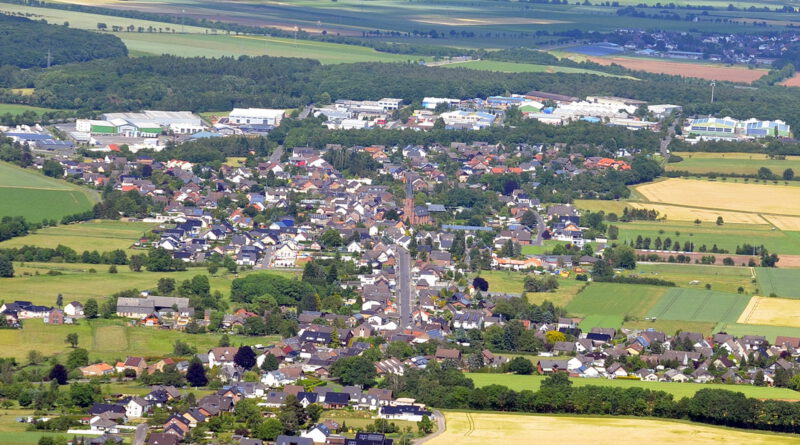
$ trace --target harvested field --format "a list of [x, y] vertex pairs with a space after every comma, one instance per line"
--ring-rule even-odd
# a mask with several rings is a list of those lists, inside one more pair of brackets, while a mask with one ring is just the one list
[[616, 64], [632, 70], [654, 73], [723, 81], [751, 83], [769, 72], [764, 69], [750, 69], [743, 67], [732, 67], [720, 65], [711, 65], [689, 62], [680, 62], [655, 59], [620, 57], [605, 58], [601, 57], [588, 57], [593, 62], [605, 65]]
[[693, 180], [671, 178], [666, 180], [650, 183], [636, 187], [635, 190], [649, 201], [683, 206], [703, 208], [713, 205], [722, 210], [729, 210], [756, 213], [764, 213], [800, 216], [800, 193], [797, 187], [778, 185], [736, 183]]
[[715, 222], [718, 216], [722, 216], [726, 223], [757, 224], [764, 224], [764, 220], [757, 214], [718, 210], [707, 209], [669, 205], [644, 203], [629, 203], [629, 207], [644, 209], [653, 209], [658, 211], [661, 216], [667, 216], [667, 220], [690, 221], [694, 222], [697, 218], [705, 222]]
[[754, 296], [749, 303], [737, 321], [737, 323], [746, 324], [771, 325], [777, 326], [800, 327], [800, 301], [791, 299]]
[[778, 265], [781, 268], [800, 268], [800, 255], [781, 255]]
[[779, 85], [781, 85], [791, 87], [800, 87], [800, 73], [796, 73], [795, 75], [779, 83]]
[[789, 216], [773, 215], [769, 215], [763, 215], [763, 217], [776, 227], [782, 230], [791, 231], [800, 231], [800, 217]]
[[697, 445], [715, 445], [726, 444], [775, 445], [796, 443], [796, 436], [756, 433], [739, 430], [727, 429], [684, 422], [644, 419], [605, 417], [567, 416], [548, 416], [517, 414], [446, 412], [446, 432], [426, 442], [430, 445], [479, 445], [503, 443], [562, 443], [566, 441], [582, 441], [589, 437], [594, 445], [618, 445], [624, 443], [684, 443], [690, 438], [691, 443]]
[[415, 22], [447, 26], [469, 26], [514, 25], [540, 25], [559, 24], [570, 23], [565, 21], [529, 18], [523, 17], [498, 17], [476, 18], [437, 16], [419, 16], [411, 19]]

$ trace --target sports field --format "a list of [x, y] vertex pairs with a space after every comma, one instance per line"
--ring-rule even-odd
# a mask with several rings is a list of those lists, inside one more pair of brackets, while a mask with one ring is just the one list
[[672, 154], [682, 157], [684, 161], [666, 164], [666, 171], [688, 171], [692, 173], [708, 173], [712, 172], [721, 173], [748, 174], [756, 174], [759, 168], [764, 167], [768, 168], [775, 174], [780, 176], [785, 169], [789, 168], [800, 172], [800, 156], [787, 156], [785, 160], [778, 160], [770, 159], [766, 154], [750, 153], [715, 153], [693, 152], [676, 152]]
[[655, 317], [659, 319], [687, 321], [727, 322], [736, 322], [751, 298], [747, 295], [703, 290], [672, 288], [666, 294], [648, 313], [648, 317]]
[[800, 328], [800, 301], [793, 299], [777, 298], [754, 296], [750, 300], [747, 306], [738, 319], [736, 323], [747, 324], [768, 325], [794, 327]]
[[632, 418], [608, 417], [534, 415], [513, 413], [488, 413], [447, 411], [445, 415], [446, 421], [446, 431], [425, 443], [432, 445], [478, 445], [495, 444], [587, 442], [598, 445], [613, 445], [646, 443], [659, 444], [673, 444], [690, 442], [697, 445], [730, 445], [734, 444], [765, 445], [780, 445], [797, 443], [796, 436], [753, 432], [708, 426], [696, 423], [675, 421]]
[[0, 243], [0, 249], [19, 247], [26, 245], [53, 248], [62, 245], [72, 248], [80, 254], [85, 250], [102, 252], [118, 249], [127, 250], [128, 255], [143, 252], [131, 250], [131, 246], [145, 233], [154, 227], [154, 224], [137, 222], [129, 222], [102, 220], [94, 220], [77, 224], [63, 225], [41, 229], [35, 233], [24, 237], [18, 237]]
[[24, 169], [5, 162], [0, 162], [0, 192], [3, 196], [0, 200], [0, 216], [23, 216], [30, 221], [37, 222], [43, 219], [54, 219], [59, 220], [66, 215], [78, 213], [91, 209], [97, 199], [96, 195], [90, 190], [62, 181], [47, 177], [32, 170]]
[[571, 315], [580, 316], [587, 316], [598, 315], [623, 317], [627, 315], [636, 318], [643, 318], [650, 310], [665, 294], [668, 288], [663, 287], [610, 283], [592, 283], [574, 298], [566, 308]]
[[767, 296], [774, 294], [780, 297], [789, 298], [800, 298], [800, 270], [796, 269], [756, 268], [759, 290], [759, 294]]
[[[591, 378], [571, 378], [574, 387], [589, 386], [603, 386], [625, 388], [636, 387], [667, 392], [674, 395], [676, 399], [693, 396], [697, 391], [704, 388], [723, 389], [741, 392], [750, 397], [766, 399], [781, 399], [800, 400], [800, 393], [784, 388], [757, 387], [752, 385], [704, 384], [694, 383], [660, 382], [648, 382], [639, 380]], [[494, 384], [506, 386], [511, 389], [518, 391], [526, 389], [536, 391], [547, 376], [531, 375], [496, 374], [484, 373], [466, 373], [465, 375], [474, 381], [476, 387], [482, 387]]]
[[682, 206], [741, 211], [752, 213], [765, 213], [783, 215], [800, 216], [800, 188], [782, 185], [738, 183], [671, 178], [665, 180], [649, 183], [635, 187], [636, 192], [643, 196], [650, 202], [672, 204]]
[[702, 288], [707, 284], [711, 284], [713, 290], [736, 293], [739, 287], [745, 288], [744, 294], [755, 294], [756, 285], [752, 283], [752, 272], [751, 268], [721, 266], [711, 266], [688, 264], [672, 264], [668, 263], [646, 264], [639, 263], [635, 270], [628, 272], [629, 275], [634, 274], [642, 277], [655, 278], [671, 281], [679, 287]]
[[[79, 341], [78, 346], [89, 350], [91, 360], [111, 360], [124, 359], [128, 355], [138, 355], [147, 357], [160, 356], [171, 354], [175, 340], [181, 340], [195, 347], [200, 351], [205, 351], [218, 344], [221, 334], [192, 335], [177, 331], [152, 328], [127, 326], [125, 320], [82, 320], [76, 325], [46, 325], [40, 319], [25, 320], [22, 329], [14, 330], [0, 330], [0, 347], [5, 351], [3, 356], [16, 358], [24, 363], [29, 350], [37, 350], [45, 355], [68, 353], [71, 348], [63, 341], [68, 333], [78, 333]], [[254, 337], [236, 336], [230, 340], [235, 344], [268, 344], [277, 340], [277, 337]]]

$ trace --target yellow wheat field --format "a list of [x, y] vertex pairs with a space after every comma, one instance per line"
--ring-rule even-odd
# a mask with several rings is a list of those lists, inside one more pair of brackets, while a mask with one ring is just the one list
[[800, 300], [794, 299], [777, 298], [753, 296], [747, 306], [738, 319], [738, 323], [779, 326], [796, 327], [800, 327]]
[[797, 437], [782, 435], [755, 433], [688, 423], [655, 420], [606, 417], [581, 417], [480, 413], [447, 412], [446, 417], [446, 429], [444, 433], [428, 441], [425, 445], [465, 445], [590, 443], [594, 445], [665, 444], [690, 443], [694, 445], [746, 444], [751, 445], [779, 445], [797, 443]]
[[646, 184], [636, 187], [636, 191], [652, 202], [710, 209], [714, 209], [785, 215], [800, 215], [800, 188], [791, 186], [758, 184], [731, 183], [671, 178], [663, 181]]
[[782, 230], [793, 231], [800, 231], [800, 217], [791, 216], [773, 215], [763, 215], [763, 217], [769, 221], [772, 225]]
[[715, 222], [720, 215], [726, 223], [759, 224], [765, 224], [765, 222], [758, 214], [719, 210], [704, 209], [691, 207], [683, 207], [674, 205], [643, 203], [636, 203], [632, 202], [628, 205], [633, 208], [648, 209], [653, 209], [659, 212], [659, 216], [666, 216], [669, 221], [692, 221], [699, 219], [704, 222]]

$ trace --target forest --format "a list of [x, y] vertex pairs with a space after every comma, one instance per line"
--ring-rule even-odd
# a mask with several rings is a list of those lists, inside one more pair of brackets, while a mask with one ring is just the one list
[[33, 21], [26, 18], [0, 14], [0, 65], [11, 65], [22, 68], [48, 67], [48, 53], [50, 57], [49, 65], [58, 65], [76, 62], [84, 62], [92, 60], [127, 56], [127, 48], [117, 36], [99, 34], [88, 31], [72, 29], [67, 26], [54, 25]]

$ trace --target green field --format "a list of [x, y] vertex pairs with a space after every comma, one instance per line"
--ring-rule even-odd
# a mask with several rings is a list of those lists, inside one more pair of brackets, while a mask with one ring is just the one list
[[53, 248], [62, 245], [72, 248], [80, 254], [85, 250], [97, 250], [101, 252], [119, 249], [127, 250], [128, 255], [143, 252], [130, 249], [133, 244], [145, 233], [156, 225], [148, 223], [101, 220], [94, 220], [77, 224], [63, 225], [41, 229], [27, 236], [14, 238], [0, 243], [0, 249], [20, 247], [26, 245]]
[[715, 172], [716, 173], [749, 174], [756, 174], [761, 167], [768, 168], [775, 174], [780, 176], [785, 169], [790, 168], [796, 171], [800, 171], [800, 156], [789, 156], [784, 160], [777, 160], [769, 159], [765, 154], [735, 153], [709, 153], [678, 152], [674, 153], [684, 159], [680, 162], [667, 164], [666, 169], [670, 171], [687, 171], [694, 174]]
[[[16, 300], [27, 300], [36, 304], [55, 305], [56, 297], [61, 292], [65, 302], [75, 300], [83, 302], [90, 298], [101, 299], [120, 291], [134, 288], [140, 290], [155, 289], [158, 281], [162, 277], [173, 278], [179, 283], [196, 275], [207, 275], [207, 269], [197, 267], [181, 272], [133, 272], [126, 266], [118, 266], [118, 274], [108, 274], [109, 265], [52, 263], [15, 263], [15, 277], [3, 280], [1, 298], [7, 301]], [[236, 277], [230, 274], [210, 276], [211, 292], [218, 290], [225, 296], [229, 295], [231, 282]], [[292, 272], [271, 271], [267, 273], [295, 276]], [[50, 276], [46, 274], [53, 269], [63, 275]], [[238, 275], [243, 276], [251, 272], [242, 272]], [[93, 267], [97, 273], [89, 272]]]
[[760, 296], [761, 295], [768, 296], [774, 293], [780, 297], [789, 298], [800, 298], [800, 270], [796, 269], [756, 268]]
[[[635, 270], [629, 271], [625, 275], [635, 275], [643, 277], [661, 279], [674, 282], [678, 287], [697, 288], [702, 288], [707, 284], [711, 284], [713, 290], [736, 293], [739, 287], [744, 288], [744, 294], [755, 294], [756, 285], [752, 281], [752, 275], [751, 268], [736, 266], [716, 266], [685, 264], [659, 263], [655, 264], [645, 264], [639, 263]], [[691, 284], [696, 280], [697, 284]]]
[[800, 337], [800, 328], [795, 327], [773, 326], [764, 325], [744, 324], [732, 322], [728, 323], [723, 322], [716, 325], [713, 332], [725, 332], [729, 334], [737, 336], [750, 335], [761, 335], [766, 337], [769, 342], [774, 342], [777, 336], [787, 336]]
[[[575, 378], [571, 381], [575, 387], [596, 385], [613, 387], [626, 388], [636, 387], [667, 392], [674, 395], [676, 399], [692, 396], [701, 389], [707, 388], [731, 390], [741, 392], [747, 396], [763, 399], [777, 399], [800, 400], [800, 393], [784, 388], [758, 387], [750, 385], [705, 384], [689, 383], [661, 382], [647, 382], [635, 380], [617, 379], [597, 379]], [[496, 384], [506, 386], [513, 390], [520, 391], [526, 389], [536, 391], [547, 376], [474, 373], [465, 374], [475, 382], [476, 388]]]
[[705, 335], [711, 335], [718, 323], [714, 322], [680, 321], [678, 320], [643, 320], [639, 321], [632, 321], [623, 323], [623, 328], [628, 329], [651, 329], [662, 332], [668, 335], [674, 335], [677, 331], [696, 332], [702, 333]]
[[[77, 333], [79, 337], [79, 346], [89, 350], [91, 360], [116, 361], [130, 355], [149, 357], [159, 357], [171, 354], [176, 339], [183, 341], [203, 352], [217, 345], [222, 335], [213, 333], [193, 335], [182, 332], [155, 328], [126, 326], [126, 320], [82, 320], [76, 325], [64, 325], [60, 326], [46, 325], [40, 319], [24, 320], [23, 328], [18, 330], [0, 330], [0, 346], [4, 351], [3, 356], [16, 358], [25, 363], [28, 351], [35, 350], [47, 355], [68, 353], [70, 349], [64, 340], [68, 333]], [[268, 344], [278, 340], [276, 336], [256, 337], [235, 336], [230, 340], [235, 344]]]
[[60, 220], [63, 216], [82, 212], [90, 209], [98, 199], [95, 193], [88, 189], [62, 181], [47, 177], [32, 170], [23, 169], [8, 163], [0, 162], [0, 190], [2, 194], [0, 201], [0, 216], [23, 216], [30, 221], [37, 222], [43, 219], [53, 219]]
[[0, 115], [10, 114], [15, 115], [21, 114], [28, 111], [32, 111], [36, 113], [41, 113], [55, 110], [47, 108], [36, 107], [32, 106], [16, 104], [10, 104], [0, 103]]
[[566, 308], [569, 313], [576, 316], [606, 315], [639, 318], [643, 318], [662, 297], [666, 292], [668, 288], [661, 287], [611, 283], [592, 283], [575, 297]]
[[578, 327], [583, 331], [587, 332], [596, 327], [601, 328], [610, 328], [619, 329], [622, 325], [625, 317], [621, 315], [607, 315], [591, 314], [584, 318]]
[[[480, 276], [489, 282], [489, 293], [523, 294], [524, 289], [523, 282], [526, 274], [522, 272], [508, 271], [481, 271]], [[585, 283], [577, 281], [573, 278], [558, 278], [559, 288], [550, 292], [526, 293], [528, 301], [535, 304], [540, 304], [546, 300], [551, 302], [558, 306], [566, 306], [579, 291]]]
[[[668, 220], [664, 222], [641, 221], [626, 223], [615, 223], [619, 228], [619, 241], [624, 242], [635, 241], [638, 236], [651, 238], [650, 248], [654, 249], [654, 241], [658, 236], [663, 240], [668, 237], [674, 242], [681, 242], [681, 249], [687, 241], [694, 244], [696, 252], [704, 243], [710, 251], [715, 243], [719, 248], [728, 250], [731, 254], [735, 253], [736, 246], [746, 243], [753, 245], [763, 245], [771, 252], [787, 254], [800, 254], [800, 232], [774, 230], [772, 224], [742, 224], [726, 223], [720, 226], [708, 223], [698, 225], [688, 221], [672, 221]], [[715, 254], [720, 265], [726, 254]]]
[[477, 61], [462, 62], [443, 65], [442, 66], [450, 68], [463, 68], [487, 71], [494, 71], [510, 73], [526, 73], [530, 72], [539, 73], [553, 73], [586, 74], [592, 74], [600, 76], [615, 77], [626, 77], [613, 75], [599, 71], [569, 67], [507, 62], [487, 60], [479, 60]]
[[655, 317], [659, 319], [687, 321], [726, 322], [736, 322], [747, 305], [750, 299], [750, 295], [727, 293], [712, 291], [689, 289], [672, 288], [666, 294], [648, 313], [648, 317]]

